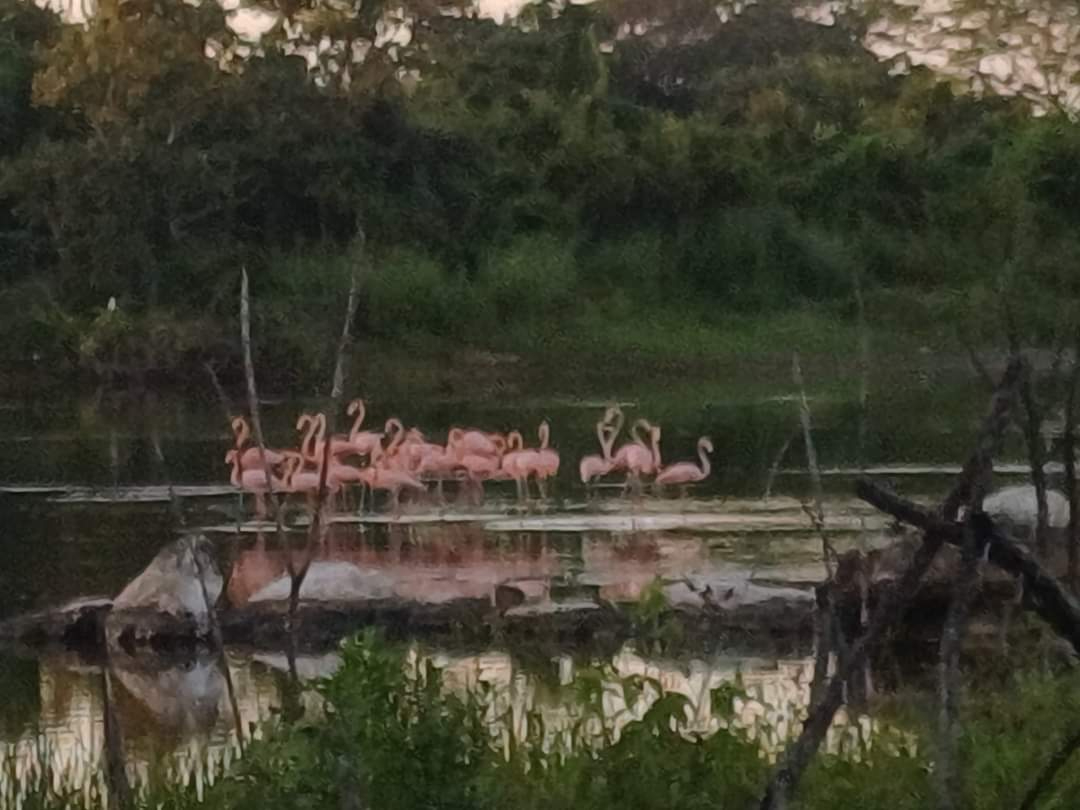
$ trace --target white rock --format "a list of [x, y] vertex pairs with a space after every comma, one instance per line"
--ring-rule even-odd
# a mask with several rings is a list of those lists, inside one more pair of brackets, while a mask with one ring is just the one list
[[876, 38], [863, 44], [875, 57], [882, 61], [889, 60], [905, 52], [905, 47], [891, 40], [883, 38]]
[[1013, 70], [1012, 57], [1007, 54], [993, 54], [982, 57], [979, 62], [978, 67], [978, 72], [984, 75], [989, 76], [1000, 82], [1007, 81], [1012, 74]]
[[950, 53], [946, 50], [939, 49], [923, 52], [915, 51], [909, 52], [908, 57], [912, 66], [924, 65], [931, 68], [937, 69], [942, 68], [948, 65], [950, 60]]
[[963, 30], [979, 31], [984, 30], [989, 23], [991, 18], [991, 12], [984, 10], [980, 10], [966, 15], [961, 19], [959, 27]]
[[[302, 600], [319, 601], [361, 601], [393, 597], [393, 584], [390, 579], [379, 573], [363, 571], [355, 565], [339, 562], [313, 562], [310, 567], [301, 588], [299, 596]], [[272, 582], [251, 596], [248, 602], [283, 601], [289, 598], [291, 582], [287, 575]]]
[[931, 26], [931, 31], [936, 32], [947, 31], [956, 28], [958, 24], [958, 20], [954, 15], [943, 14], [934, 17]]
[[966, 51], [972, 49], [974, 45], [973, 39], [969, 36], [957, 35], [951, 35], [943, 38], [941, 42], [941, 47], [950, 51]]
[[1050, 17], [1048, 13], [1042, 10], [1033, 10], [1028, 13], [1027, 19], [1031, 24], [1041, 28], [1046, 28], [1050, 23]]
[[[1035, 527], [1037, 512], [1037, 504], [1034, 485], [1017, 485], [998, 490], [986, 497], [983, 503], [983, 510], [993, 518], [1007, 520], [1018, 526]], [[1060, 492], [1053, 490], [1047, 490], [1048, 523], [1051, 528], [1067, 528], [1069, 517], [1069, 506], [1067, 498]]]
[[953, 0], [923, 0], [919, 9], [926, 15], [935, 15], [948, 13], [954, 10], [954, 4]]
[[[140, 575], [130, 582], [114, 600], [113, 609], [117, 611], [126, 609], [149, 608], [177, 617], [189, 614], [201, 622], [207, 618], [207, 598], [213, 605], [220, 595], [223, 580], [214, 560], [210, 541], [200, 535], [178, 540], [163, 548]], [[199, 575], [200, 567], [205, 578], [205, 597]]]

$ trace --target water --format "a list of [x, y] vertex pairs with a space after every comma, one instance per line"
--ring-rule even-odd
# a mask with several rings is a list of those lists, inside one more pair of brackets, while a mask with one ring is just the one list
[[[403, 520], [335, 524], [317, 562], [358, 566], [396, 597], [435, 600], [458, 597], [490, 598], [496, 585], [511, 581], [522, 589], [532, 610], [581, 597], [633, 602], [656, 577], [765, 582], [804, 587], [823, 578], [818, 543], [797, 500], [808, 492], [800, 440], [792, 442], [768, 502], [760, 499], [778, 450], [798, 424], [789, 386], [755, 379], [750, 397], [740, 385], [705, 389], [658, 378], [587, 398], [556, 393], [470, 402], [419, 392], [369, 400], [369, 427], [394, 414], [440, 441], [451, 424], [522, 431], [531, 445], [540, 419], [548, 419], [563, 462], [551, 502], [541, 514], [511, 514], [513, 484], [491, 487], [484, 507], [452, 506], [441, 517], [431, 504], [408, 505]], [[229, 599], [241, 605], [285, 575], [284, 557], [271, 536], [238, 514], [222, 458], [232, 439], [217, 400], [175, 394], [111, 395], [0, 403], [0, 618], [84, 596], [115, 596], [174, 536], [168, 506], [169, 479], [183, 497], [185, 520], [212, 536], [230, 573]], [[108, 673], [132, 777], [137, 779], [162, 766], [178, 780], [204, 780], [236, 754], [236, 731], [222, 692], [223, 674], [215, 658], [147, 671], [145, 663], [115, 661], [106, 673], [98, 662], [54, 653], [38, 659], [0, 650], [0, 743], [26, 767], [45, 756], [82, 790], [100, 778], [105, 677]], [[874, 398], [863, 449], [858, 450], [858, 410], [840, 381], [811, 394], [817, 451], [824, 470], [828, 518], [841, 548], [878, 538], [883, 520], [848, 495], [856, 464], [876, 465], [907, 494], [931, 496], [942, 491], [968, 450], [984, 406], [983, 393], [963, 379], [950, 386], [897, 387], [891, 396]], [[677, 660], [655, 660], [634, 649], [476, 650], [430, 648], [421, 638], [416, 652], [447, 666], [458, 686], [489, 676], [553, 711], [573, 715], [573, 699], [567, 691], [541, 689], [537, 684], [565, 682], [579, 664], [651, 668], [692, 697], [738, 670], [767, 684], [747, 722], [769, 711], [789, 725], [808, 685], [809, 649], [762, 640], [683, 652]], [[707, 434], [715, 441], [714, 474], [688, 501], [650, 499], [632, 510], [608, 489], [590, 506], [576, 477], [577, 459], [597, 450], [594, 426], [606, 401], [628, 400], [628, 421], [642, 414], [662, 424], [665, 460], [693, 459], [696, 437]], [[229, 649], [227, 659], [244, 723], [264, 721], [280, 704], [283, 657], [273, 651]], [[317, 403], [278, 399], [264, 405], [263, 422], [272, 446], [295, 445], [295, 416]], [[300, 663], [311, 675], [332, 672], [336, 656], [330, 650]], [[884, 383], [911, 372], [891, 367], [880, 370]], [[156, 437], [168, 466], [162, 471], [152, 450]], [[1021, 462], [1017, 436], [1006, 451]]]

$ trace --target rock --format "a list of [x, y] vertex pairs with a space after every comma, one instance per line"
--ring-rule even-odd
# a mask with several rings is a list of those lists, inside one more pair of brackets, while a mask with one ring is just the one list
[[978, 72], [984, 75], [990, 76], [1000, 82], [1007, 81], [1012, 73], [1013, 67], [1011, 55], [1006, 54], [992, 54], [981, 58], [978, 64]]
[[950, 55], [948, 51], [943, 49], [937, 49], [925, 52], [913, 51], [909, 53], [909, 58], [911, 65], [915, 66], [922, 65], [935, 69], [940, 69], [946, 67], [949, 63], [950, 59]]
[[170, 639], [205, 638], [209, 633], [208, 599], [211, 606], [215, 604], [222, 590], [223, 580], [211, 553], [211, 543], [204, 535], [183, 537], [163, 548], [142, 573], [131, 582], [114, 601], [106, 622], [106, 635], [110, 644], [120, 644], [130, 651], [133, 643], [152, 638], [167, 645]]
[[670, 583], [664, 587], [664, 595], [674, 608], [707, 609], [731, 611], [754, 606], [759, 606], [769, 602], [809, 608], [814, 602], [813, 594], [808, 591], [795, 588], [763, 586], [752, 582], [747, 578], [735, 578], [697, 577], [691, 576], [682, 581]]
[[[211, 553], [212, 545], [206, 537], [200, 535], [178, 540], [162, 549], [142, 573], [129, 583], [113, 602], [114, 611], [137, 609], [151, 609], [174, 616], [188, 615], [206, 618], [208, 598], [211, 605], [215, 604], [221, 592], [223, 580]], [[205, 578], [205, 595], [200, 580], [200, 570]]]
[[52, 610], [37, 611], [0, 622], [0, 641], [13, 642], [34, 647], [59, 642], [72, 649], [92, 649], [99, 645], [103, 637], [105, 619], [112, 606], [112, 601], [106, 598], [95, 597], [75, 600]]
[[962, 30], [980, 31], [985, 30], [989, 23], [991, 18], [991, 12], [984, 10], [980, 10], [965, 15], [961, 20], [959, 26]]
[[[983, 503], [983, 510], [995, 520], [1007, 523], [1022, 541], [1033, 533], [1037, 522], [1037, 504], [1034, 485], [1017, 485], [998, 490], [986, 497]], [[1048, 526], [1053, 529], [1066, 529], [1069, 521], [1069, 507], [1068, 500], [1061, 492], [1054, 490], [1047, 490]]]
[[[110, 671], [126, 692], [140, 704], [141, 708], [152, 716], [155, 726], [184, 734], [191, 734], [211, 727], [218, 718], [226, 693], [225, 680], [217, 656], [204, 653], [179, 663], [162, 661], [149, 657], [130, 658], [122, 655], [112, 657]], [[124, 701], [120, 700], [120, 709], [124, 710]]]
[[[394, 592], [393, 583], [387, 576], [377, 573], [364, 571], [352, 564], [340, 562], [313, 562], [310, 567], [300, 590], [300, 600], [307, 601], [342, 602], [364, 601], [391, 598]], [[251, 596], [248, 603], [278, 601], [288, 601], [292, 580], [286, 575], [276, 580]]]

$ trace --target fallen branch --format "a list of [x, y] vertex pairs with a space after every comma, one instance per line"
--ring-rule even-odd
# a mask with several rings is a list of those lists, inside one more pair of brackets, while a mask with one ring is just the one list
[[[989, 550], [988, 560], [1007, 572], [1021, 577], [1026, 601], [1058, 634], [1068, 640], [1080, 654], [1080, 605], [1028, 550], [998, 530], [989, 519], [985, 518], [988, 524], [987, 538]], [[959, 546], [963, 541], [963, 525], [949, 523], [863, 477], [856, 482], [855, 490], [858, 497], [901, 521], [941, 538], [945, 542]]]

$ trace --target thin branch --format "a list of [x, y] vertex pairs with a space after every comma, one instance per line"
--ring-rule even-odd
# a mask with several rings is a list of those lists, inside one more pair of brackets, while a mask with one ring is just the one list
[[[979, 584], [979, 561], [982, 549], [969, 521], [962, 528], [963, 539], [960, 571], [953, 588], [940, 640], [937, 670], [938, 697], [937, 758], [935, 773], [939, 796], [939, 807], [943, 810], [952, 810], [960, 805], [963, 792], [957, 761], [958, 744], [959, 696], [961, 687], [960, 668], [960, 653], [971, 605]], [[984, 493], [977, 485], [969, 504], [969, 515], [981, 512]]]
[[1076, 751], [1080, 749], [1080, 731], [1067, 739], [1051, 758], [1035, 780], [1021, 804], [1018, 810], [1034, 810], [1040, 795], [1050, 787], [1058, 773]]
[[102, 666], [102, 695], [104, 706], [104, 730], [105, 752], [104, 762], [109, 795], [108, 806], [111, 810], [124, 810], [134, 807], [133, 793], [127, 775], [124, 755], [123, 736], [115, 710], [115, 700], [113, 692], [107, 650], [106, 658]]
[[[235, 690], [227, 660], [223, 638], [216, 612], [216, 604], [210, 598], [206, 583], [206, 572], [195, 541], [195, 536], [188, 534], [188, 549], [192, 556], [200, 588], [207, 614], [208, 623], [214, 647], [218, 654], [240, 747], [243, 752], [245, 744], [242, 721]], [[175, 492], [161, 445], [156, 425], [151, 433], [153, 449], [160, 473], [166, 482], [169, 496], [170, 507], [174, 520], [181, 529], [186, 529], [186, 524], [179, 499]], [[222, 594], [226, 591], [227, 581], [223, 577], [222, 586]]]
[[821, 538], [823, 557], [828, 579], [830, 583], [834, 578], [834, 570], [833, 565], [837, 555], [826, 533], [820, 470], [812, 435], [811, 414], [806, 394], [798, 353], [795, 352], [792, 359], [792, 368], [793, 380], [798, 390], [799, 398], [799, 413], [805, 448], [808, 469], [810, 473], [814, 502], [814, 511], [809, 513], [815, 529]]
[[801, 426], [797, 425], [788, 436], [777, 453], [769, 470], [764, 493], [763, 499], [768, 500], [771, 496], [773, 486], [781, 464], [794, 440], [801, 432]]
[[[1023, 365], [1019, 358], [1014, 355], [1010, 359], [1000, 383], [996, 388], [991, 400], [991, 407], [975, 449], [963, 467], [958, 481], [943, 503], [941, 513], [946, 521], [955, 521], [960, 505], [969, 501], [977, 481], [990, 474], [992, 467], [991, 461], [1004, 433], [1008, 423], [1016, 388], [1019, 382]], [[984, 491], [990, 489], [984, 485]]]
[[1047, 553], [1048, 538], [1047, 534], [1048, 520], [1047, 490], [1044, 453], [1041, 434], [1042, 419], [1033, 390], [1032, 379], [1033, 371], [1029, 362], [1025, 362], [1020, 384], [1020, 394], [1025, 416], [1023, 428], [1027, 446], [1032, 480], [1035, 491], [1037, 507], [1036, 540], [1036, 547], [1041, 556]]
[[251, 345], [249, 287], [247, 269], [242, 267], [240, 312], [242, 349], [244, 356], [246, 387], [249, 411], [253, 432], [258, 447], [260, 462], [266, 478], [267, 488], [267, 499], [273, 512], [278, 542], [284, 547], [284, 530], [281, 513], [274, 493], [272, 472], [266, 458], [265, 444], [260, 415]]
[[[788, 747], [773, 772], [759, 806], [763, 810], [779, 810], [792, 795], [805, 770], [823, 741], [836, 713], [843, 703], [845, 684], [860, 671], [870, 653], [887, 630], [899, 620], [937, 554], [951, 534], [960, 529], [952, 522], [960, 503], [971, 496], [975, 480], [982, 475], [1000, 444], [1015, 397], [1015, 387], [1019, 372], [1019, 362], [1013, 357], [995, 393], [974, 450], [941, 509], [947, 520], [935, 519], [934, 530], [926, 532], [922, 542], [898, 582], [879, 600], [872, 613], [866, 631], [856, 641], [832, 678], [822, 700], [811, 709], [798, 739]], [[912, 504], [906, 511], [920, 515], [926, 514]], [[858, 485], [876, 487], [861, 478]], [[977, 513], [968, 519], [973, 521], [983, 517]]]
[[291, 579], [288, 614], [288, 631], [291, 638], [295, 628], [295, 619], [299, 603], [299, 593], [315, 554], [315, 550], [322, 535], [322, 513], [327, 490], [327, 481], [331, 455], [330, 449], [338, 412], [343, 394], [346, 358], [352, 337], [351, 330], [358, 304], [364, 234], [361, 229], [358, 238], [358, 254], [353, 263], [345, 318], [337, 349], [327, 426], [322, 454], [318, 489], [314, 514], [311, 521], [303, 563], [299, 569], [294, 572], [290, 570]]

